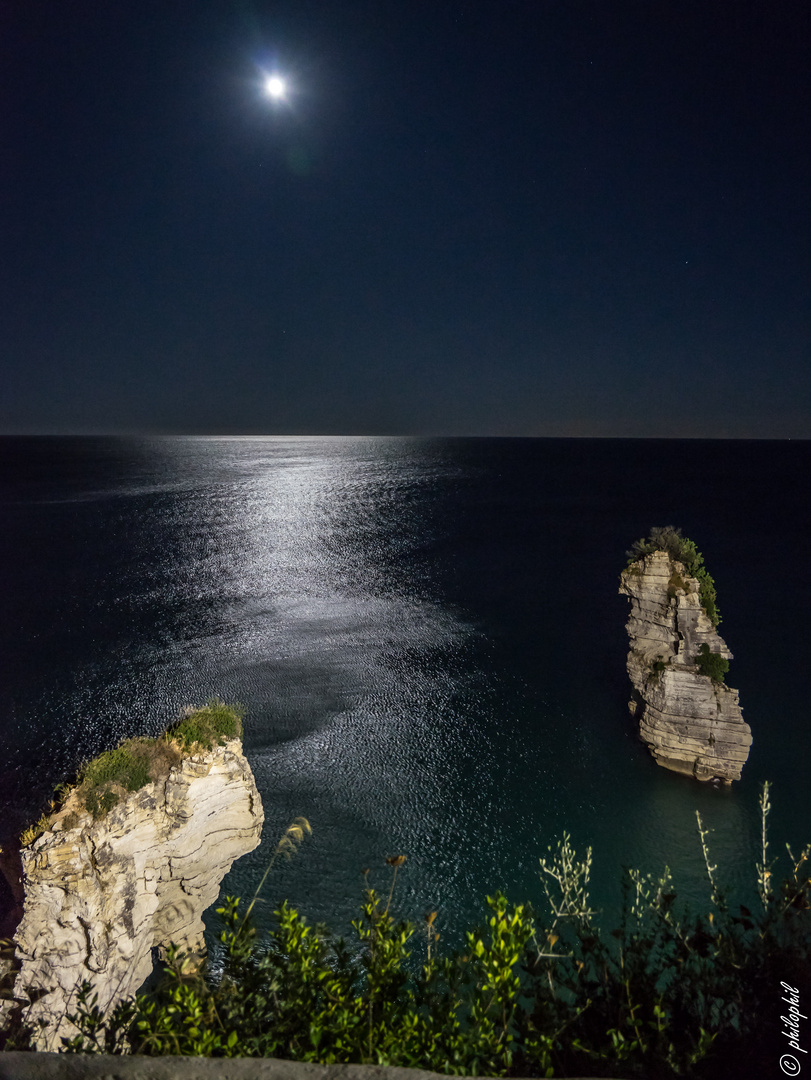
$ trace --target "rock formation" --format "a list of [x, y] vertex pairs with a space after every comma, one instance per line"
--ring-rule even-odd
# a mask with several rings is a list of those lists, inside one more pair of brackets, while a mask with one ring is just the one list
[[640, 735], [660, 766], [704, 780], [720, 779], [727, 782], [739, 779], [752, 742], [751, 730], [742, 717], [737, 691], [701, 673], [695, 661], [703, 646], [729, 660], [732, 656], [701, 604], [698, 580], [688, 575], [683, 564], [671, 558], [667, 551], [658, 550], [636, 560], [621, 575], [620, 593], [630, 596], [631, 611], [627, 626], [630, 641], [627, 668], [633, 687], [630, 713], [639, 719]]
[[95, 820], [73, 795], [50, 821], [47, 831], [21, 852], [25, 891], [24, 914], [14, 936], [19, 967], [13, 991], [22, 1022], [35, 1027], [34, 1041], [38, 1050], [61, 1049], [61, 1036], [77, 1034], [65, 1015], [75, 1011], [77, 988], [87, 979], [105, 1014], [124, 998], [134, 996], [153, 969], [152, 950], [173, 944], [198, 959], [204, 955], [202, 912], [216, 900], [222, 879], [235, 860], [258, 846], [264, 817], [261, 800], [238, 738], [211, 749], [183, 756], [161, 778], [125, 795], [106, 815]]

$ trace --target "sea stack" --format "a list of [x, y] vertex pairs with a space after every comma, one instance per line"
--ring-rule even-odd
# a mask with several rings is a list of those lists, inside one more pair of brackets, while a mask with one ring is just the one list
[[[630, 555], [632, 560], [621, 576], [620, 593], [630, 597], [628, 672], [633, 688], [629, 709], [639, 722], [639, 734], [660, 766], [706, 781], [717, 780], [728, 782], [739, 779], [752, 742], [751, 730], [742, 717], [737, 691], [725, 685], [723, 678], [732, 655], [716, 629], [718, 618], [713, 584], [693, 543], [682, 538], [677, 529], [653, 529], [649, 541], [638, 541]], [[682, 553], [685, 562], [675, 557]]]
[[61, 1050], [61, 1037], [77, 1034], [65, 1015], [76, 1011], [76, 993], [82, 982], [88, 980], [105, 1016], [123, 999], [133, 997], [153, 969], [152, 950], [175, 944], [194, 961], [204, 957], [202, 913], [216, 900], [222, 879], [235, 860], [259, 845], [263, 819], [262, 803], [239, 738], [230, 738], [205, 749], [178, 750], [163, 775], [130, 792], [121, 792], [117, 803], [96, 817], [82, 805], [79, 788], [50, 819], [43, 833], [21, 851], [25, 899], [23, 917], [15, 933], [17, 975], [12, 989], [20, 1021], [34, 1028], [33, 1042], [38, 1050]]

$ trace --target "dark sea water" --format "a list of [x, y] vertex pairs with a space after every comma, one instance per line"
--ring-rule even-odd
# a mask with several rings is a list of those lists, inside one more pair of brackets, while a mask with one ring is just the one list
[[[394, 899], [399, 912], [415, 919], [435, 908], [450, 943], [481, 916], [483, 895], [502, 888], [514, 899], [539, 900], [538, 857], [567, 830], [578, 850], [594, 847], [593, 901], [615, 917], [623, 864], [656, 873], [669, 864], [680, 896], [705, 911], [709, 900], [694, 815], [702, 812], [722, 885], [751, 894], [759, 842], [758, 788], [772, 779], [774, 852], [810, 841], [808, 663], [809, 442], [331, 438], [0, 439], [0, 575], [0, 834], [16, 833], [39, 812], [53, 785], [71, 775], [79, 762], [131, 734], [157, 734], [184, 706], [216, 695], [247, 707], [245, 744], [267, 815], [261, 848], [238, 862], [222, 886], [226, 893], [252, 894], [287, 823], [303, 814], [314, 830], [295, 860], [275, 866], [264, 891], [271, 907], [285, 896], [309, 917], [345, 930], [361, 899], [363, 867], [380, 888], [388, 886], [384, 856], [406, 854]], [[617, 591], [626, 548], [654, 524], [675, 524], [696, 541], [717, 584], [723, 636], [735, 655], [727, 681], [738, 689], [755, 742], [741, 782], [727, 789], [703, 785], [655, 766], [627, 714], [626, 601]]]

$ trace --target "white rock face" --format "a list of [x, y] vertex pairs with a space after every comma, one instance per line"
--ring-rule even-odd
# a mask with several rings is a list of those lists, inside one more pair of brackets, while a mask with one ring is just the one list
[[66, 828], [77, 802], [69, 800], [42, 836], [22, 851], [25, 897], [23, 918], [14, 936], [21, 968], [14, 984], [14, 998], [22, 1004], [21, 1020], [32, 1025], [46, 1024], [35, 1040], [38, 1050], [61, 1050], [61, 1036], [77, 1034], [64, 1015], [75, 1010], [77, 989], [84, 980], [92, 982], [101, 1009], [107, 1012], [123, 999], [134, 995], [153, 969], [151, 949], [173, 944], [201, 958], [204, 951], [202, 913], [216, 900], [222, 879], [235, 860], [258, 846], [264, 817], [260, 796], [238, 738], [205, 753], [184, 757], [165, 777], [125, 796], [106, 816], [95, 822], [82, 808], [77, 825]]
[[751, 730], [743, 719], [736, 691], [701, 674], [694, 661], [702, 643], [729, 660], [732, 656], [700, 604], [698, 580], [688, 576], [682, 563], [672, 561], [666, 551], [658, 551], [636, 561], [621, 574], [620, 593], [630, 596], [631, 610], [627, 628], [631, 645], [626, 666], [635, 691], [628, 707], [640, 722], [640, 735], [660, 765], [702, 780], [722, 779], [727, 782], [739, 778], [752, 742]]

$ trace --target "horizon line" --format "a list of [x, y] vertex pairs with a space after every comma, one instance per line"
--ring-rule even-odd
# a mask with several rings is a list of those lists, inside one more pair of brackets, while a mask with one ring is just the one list
[[339, 438], [394, 439], [485, 439], [518, 440], [619, 441], [705, 441], [766, 442], [811, 441], [811, 436], [741, 435], [607, 435], [486, 434], [476, 433], [453, 434], [435, 433], [307, 432], [162, 432], [129, 430], [125, 431], [0, 431], [0, 439], [31, 438], [185, 439], [335, 439]]

